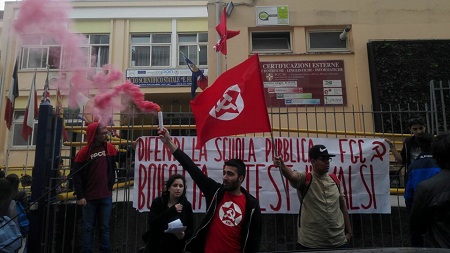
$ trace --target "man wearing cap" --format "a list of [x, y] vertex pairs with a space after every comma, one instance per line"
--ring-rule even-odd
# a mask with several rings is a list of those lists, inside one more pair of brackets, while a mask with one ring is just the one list
[[246, 167], [242, 160], [238, 159], [231, 159], [225, 162], [223, 166], [223, 172], [222, 183], [219, 183], [205, 175], [197, 166], [188, 155], [183, 152], [171, 139], [167, 129], [163, 128], [158, 131], [160, 139], [170, 151], [177, 160], [190, 175], [205, 196], [207, 209], [199, 228], [192, 237], [186, 243], [185, 252], [202, 253], [227, 253], [258, 252], [261, 238], [261, 212], [258, 200], [246, 191], [241, 185], [245, 177], [246, 171]]
[[298, 242], [301, 249], [338, 248], [347, 247], [352, 235], [352, 229], [343, 194], [340, 189], [337, 182], [328, 174], [330, 162], [335, 155], [329, 154], [327, 148], [323, 145], [316, 145], [311, 147], [308, 153], [312, 167], [311, 180], [308, 187], [306, 185], [307, 172], [302, 172], [294, 171], [287, 167], [281, 157], [275, 157], [273, 161], [275, 166], [279, 167], [292, 186], [296, 188], [303, 196], [299, 196], [302, 200], [300, 220], [300, 226], [298, 232]]

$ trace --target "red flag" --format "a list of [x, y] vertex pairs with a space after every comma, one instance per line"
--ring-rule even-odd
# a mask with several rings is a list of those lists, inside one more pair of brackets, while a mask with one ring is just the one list
[[28, 140], [29, 135], [32, 133], [34, 125], [34, 121], [37, 117], [38, 116], [37, 95], [35, 85], [36, 76], [36, 72], [35, 71], [33, 78], [30, 90], [30, 94], [29, 96], [24, 118], [22, 129], [22, 137], [26, 140]]
[[214, 48], [216, 52], [222, 52], [222, 54], [227, 55], [227, 48], [226, 41], [229, 39], [234, 37], [240, 33], [240, 31], [237, 31], [227, 30], [226, 13], [226, 7], [223, 8], [223, 9], [220, 23], [216, 26], [216, 30], [218, 33], [220, 38], [218, 42], [215, 44]]
[[10, 129], [12, 122], [13, 115], [15, 104], [15, 100], [18, 96], [19, 95], [18, 86], [18, 79], [17, 70], [18, 66], [17, 61], [16, 61], [12, 77], [11, 82], [9, 89], [9, 94], [7, 98], [6, 105], [5, 114], [4, 118], [6, 122], [7, 128]]
[[195, 99], [190, 102], [196, 122], [198, 141], [196, 148], [200, 148], [209, 140], [215, 137], [248, 133], [265, 132], [270, 132], [271, 128], [264, 96], [263, 84], [261, 74], [259, 59], [257, 55], [255, 55], [233, 68], [225, 72], [215, 81], [213, 85], [198, 95]]

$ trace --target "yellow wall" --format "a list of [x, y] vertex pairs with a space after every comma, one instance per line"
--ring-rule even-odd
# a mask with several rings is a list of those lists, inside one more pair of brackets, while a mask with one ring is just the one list
[[136, 33], [137, 32], [171, 32], [172, 28], [172, 20], [170, 19], [158, 20], [151, 19], [153, 20], [131, 20], [130, 23], [130, 32]]
[[207, 31], [208, 27], [208, 23], [207, 19], [195, 18], [193, 19], [178, 19], [177, 22], [177, 31], [180, 32], [202, 32]]
[[[290, 30], [292, 35], [292, 53], [274, 54], [260, 54], [260, 61], [299, 61], [343, 59], [345, 67], [347, 105], [344, 109], [348, 111], [352, 110], [352, 106], [359, 108], [371, 108], [372, 102], [367, 50], [367, 43], [373, 40], [411, 40], [450, 39], [450, 30], [447, 26], [450, 22], [450, 1], [442, 0], [433, 1], [411, 0], [386, 1], [374, 0], [353, 0], [345, 1], [311, 0], [302, 1], [294, 0], [283, 0], [277, 1], [259, 0], [255, 6], [235, 5], [232, 13], [227, 19], [227, 30], [241, 30], [239, 35], [227, 41], [228, 54], [226, 59], [228, 69], [247, 59], [252, 53], [250, 47], [250, 31]], [[306, 30], [313, 28], [332, 28], [343, 29], [347, 24], [352, 26], [349, 37], [350, 52], [307, 53]], [[276, 6], [287, 5], [289, 9], [289, 26], [256, 26], [256, 6]], [[217, 58], [219, 57], [221, 64], [221, 74], [225, 69], [225, 57], [210, 50], [208, 57], [209, 64], [209, 80], [215, 80], [217, 76]], [[215, 4], [211, 4], [208, 9], [209, 23], [209, 42], [218, 41], [215, 29], [217, 23], [217, 10]], [[363, 125], [359, 119], [354, 130], [359, 131], [369, 131], [372, 129], [363, 129]], [[319, 106], [319, 112], [327, 109]], [[298, 119], [289, 119], [291, 124]], [[320, 125], [324, 125], [325, 120]]]
[[70, 30], [85, 34], [94, 33], [100, 33], [98, 34], [105, 33], [110, 33], [111, 29], [110, 21], [108, 20], [96, 20], [94, 19], [90, 20], [80, 20], [74, 23]]

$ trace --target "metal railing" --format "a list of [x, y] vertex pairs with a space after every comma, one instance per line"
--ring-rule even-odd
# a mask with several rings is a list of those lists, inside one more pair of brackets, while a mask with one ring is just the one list
[[[374, 112], [367, 108], [341, 107], [305, 107], [269, 108], [269, 117], [271, 121], [274, 136], [340, 138], [352, 137], [377, 138], [391, 138], [400, 150], [403, 139], [407, 136], [404, 122], [410, 115], [419, 113], [429, 119], [432, 112], [425, 105], [412, 108], [400, 108], [378, 112]], [[156, 135], [157, 117], [140, 114], [131, 115], [115, 115], [121, 119], [121, 124], [110, 128], [117, 136], [112, 135], [110, 141], [120, 149], [117, 176], [118, 186], [114, 191], [111, 230], [111, 239], [113, 252], [137, 252], [140, 247], [144, 246], [141, 236], [147, 229], [147, 213], [141, 213], [132, 208], [133, 170], [133, 144], [135, 139], [141, 136]], [[392, 209], [390, 214], [351, 214], [354, 236], [351, 246], [359, 248], [376, 247], [409, 247], [408, 221], [401, 191], [402, 179], [400, 167], [391, 156], [391, 192]], [[53, 224], [48, 240], [54, 242], [47, 252], [79, 252], [81, 243], [81, 211], [74, 201], [69, 182], [56, 189], [56, 194], [45, 203], [54, 215], [47, 221]], [[296, 249], [297, 231], [297, 215], [289, 214], [263, 214], [261, 252], [288, 251]], [[51, 168], [57, 172], [52, 174], [50, 185], [55, 186], [65, 177], [69, 176], [71, 162], [76, 152], [84, 144], [75, 140], [84, 131], [84, 127], [66, 127], [73, 138], [65, 142], [59, 155], [64, 162], [64, 167]], [[171, 107], [169, 111], [164, 111], [165, 126], [170, 130], [172, 135], [195, 136], [195, 123], [191, 112]], [[195, 214], [195, 224], [200, 222], [204, 214]], [[10, 170], [20, 174], [20, 167]]]

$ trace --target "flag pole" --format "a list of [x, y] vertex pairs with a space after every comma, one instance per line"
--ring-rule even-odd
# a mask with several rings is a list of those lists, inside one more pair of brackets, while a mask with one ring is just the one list
[[180, 50], [179, 51], [183, 56], [186, 60], [187, 56]]
[[[282, 172], [281, 167], [282, 166], [278, 167], [279, 169], [280, 175], [283, 185], [286, 196], [286, 198], [288, 198], [288, 194], [286, 186]], [[273, 135], [273, 131], [271, 130], [270, 132], [272, 145], [273, 146], [275, 155], [278, 155], [277, 147], [276, 147]], [[272, 127], [270, 128], [272, 129]]]
[[[8, 51], [9, 43], [9, 39], [8, 39], [6, 43], [6, 54], [2, 57], [4, 58], [3, 65], [3, 69], [2, 73], [1, 82], [2, 87], [0, 90], [0, 105], [4, 104], [3, 103], [3, 93], [5, 88], [5, 84], [6, 68], [8, 56], [9, 49]], [[10, 37], [10, 33], [11, 27], [10, 29], [11, 22], [10, 18], [7, 22], [8, 26], [7, 37], [8, 38]], [[16, 58], [16, 52], [14, 52]], [[10, 132], [11, 134], [11, 131]]]
[[[6, 43], [6, 53], [4, 57], [3, 68], [1, 80], [1, 83], [3, 87], [0, 89], [0, 105], [4, 104], [3, 103], [3, 93], [5, 86], [6, 66], [7, 65], [9, 42], [9, 38]], [[6, 168], [5, 166], [6, 172], [9, 168], [9, 159], [11, 143], [11, 138], [12, 131], [9, 131], [9, 135], [7, 148], [6, 161], [5, 159]], [[8, 19], [7, 24], [8, 29], [7, 32], [7, 38], [11, 37], [10, 36], [11, 26], [11, 19]], [[15, 47], [14, 49], [14, 55], [15, 63], [13, 64], [16, 64], [17, 60], [17, 52]], [[13, 109], [12, 116], [13, 114], [12, 120], [13, 122], [14, 118], [14, 111]]]
[[[29, 149], [31, 135], [29, 135], [27, 139], [27, 143], [26, 156], [24, 170], [24, 174], [27, 174], [28, 163]], [[32, 128], [33, 130], [34, 132], [34, 123]]]
[[[27, 138], [27, 142], [26, 157], [24, 169], [24, 173], [27, 174], [28, 162], [29, 153], [30, 139], [31, 137], [34, 133], [34, 128], [35, 124], [34, 123], [34, 119], [33, 121], [32, 130], [32, 134], [29, 134]], [[37, 69], [35, 67], [34, 80], [34, 84], [35, 86], [35, 81]], [[31, 90], [34, 87], [30, 87]], [[34, 110], [33, 113], [34, 115]], [[31, 95], [33, 95], [32, 93]]]
[[225, 55], [225, 71], [227, 71], [227, 55]]
[[[222, 71], [221, 70], [221, 57], [219, 53], [216, 53], [216, 79], [220, 76]], [[219, 25], [220, 21], [221, 5], [221, 1], [216, 1], [215, 5], [216, 9], [216, 26]], [[216, 32], [216, 36], [217, 40], [220, 40], [220, 34], [219, 36]]]

